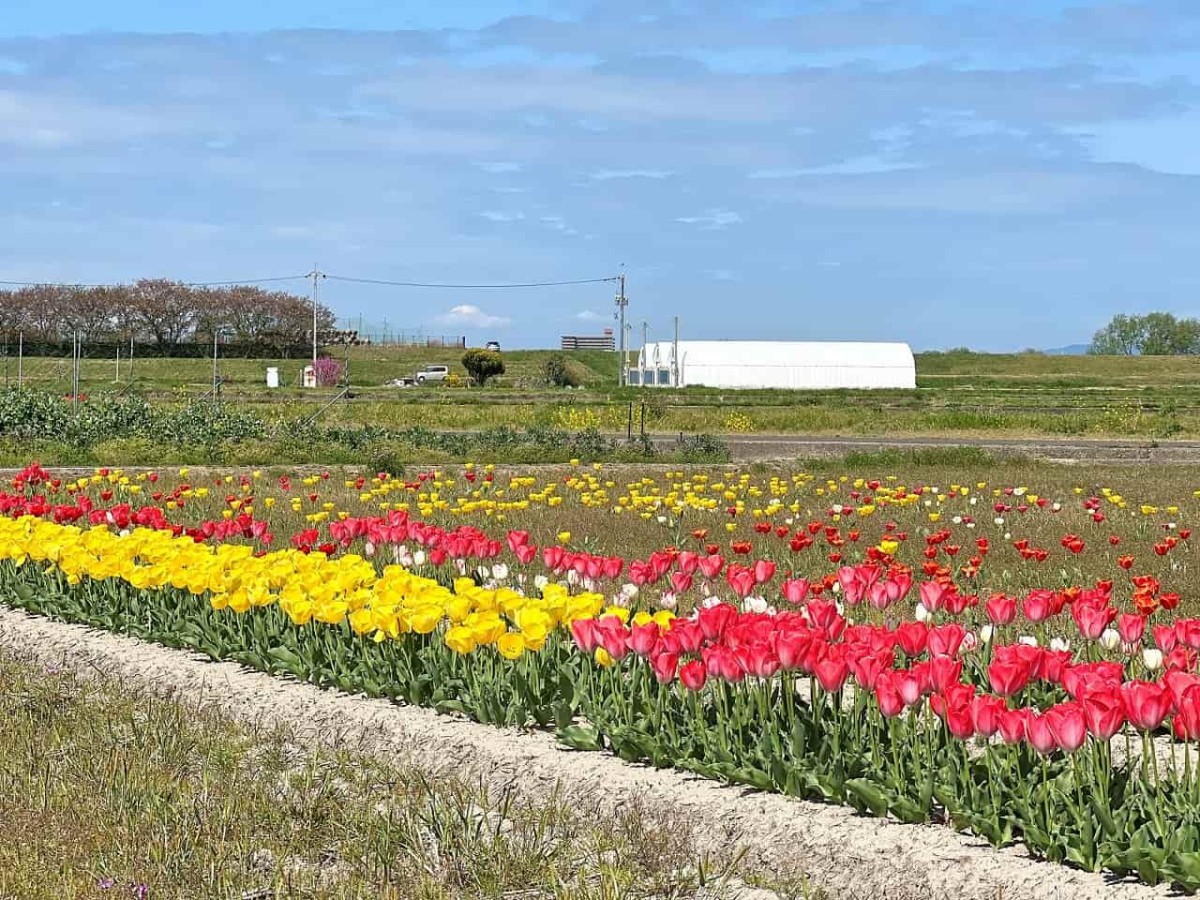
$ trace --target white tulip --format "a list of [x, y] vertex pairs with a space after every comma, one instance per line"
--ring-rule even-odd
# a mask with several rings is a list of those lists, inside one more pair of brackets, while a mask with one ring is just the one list
[[962, 524], [962, 516], [957, 515], [952, 518], [952, 523], [956, 525]]
[[423, 550], [419, 550], [412, 554], [412, 562], [414, 566], [419, 567], [425, 565], [426, 561], [426, 555]]
[[503, 581], [507, 579], [509, 575], [509, 569], [507, 565], [503, 563], [499, 563], [492, 566], [492, 577], [499, 581]]
[[994, 636], [994, 627], [990, 624], [985, 624], [980, 628], [979, 638], [982, 644], [990, 644]]
[[544, 590], [549, 585], [549, 579], [544, 575], [539, 574], [534, 579], [535, 588], [540, 592]]
[[364, 555], [369, 558], [374, 556], [376, 552], [376, 546], [370, 541], [366, 541], [364, 547]]
[[743, 611], [750, 613], [765, 613], [768, 607], [768, 604], [765, 598], [760, 596], [747, 596], [743, 602]]
[[664, 609], [674, 611], [677, 607], [677, 596], [672, 592], [668, 591], [663, 593], [659, 600], [659, 606]]
[[1099, 639], [1100, 645], [1106, 650], [1110, 651], [1114, 650], [1119, 646], [1120, 640], [1120, 635], [1115, 629], [1109, 628], [1104, 630]]
[[932, 615], [928, 609], [918, 602], [915, 608], [914, 616], [917, 621], [926, 622], [932, 618]]
[[1164, 658], [1162, 651], [1157, 648], [1144, 648], [1142, 654], [1144, 666], [1150, 671], [1155, 671], [1161, 668], [1163, 664]]
[[639, 592], [639, 588], [635, 585], [631, 583], [625, 583], [621, 589], [621, 594], [626, 598], [631, 600], [637, 596]]
[[715, 596], [706, 597], [701, 604], [703, 608], [712, 608], [719, 605], [722, 602], [719, 597]]
[[1049, 645], [1050, 651], [1069, 651], [1070, 647], [1069, 641], [1059, 638], [1052, 638]]
[[1038, 647], [1038, 641], [1035, 636], [1020, 636], [1018, 639], [1018, 643], [1033, 647]]
[[994, 524], [997, 526], [1002, 526], [1005, 524], [1005, 520], [1001, 517], [996, 517], [994, 520]]

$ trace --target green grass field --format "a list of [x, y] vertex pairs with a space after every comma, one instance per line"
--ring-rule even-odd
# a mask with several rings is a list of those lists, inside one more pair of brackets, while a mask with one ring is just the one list
[[[461, 376], [461, 350], [438, 348], [357, 347], [348, 352], [353, 399], [322, 413], [325, 421], [349, 425], [367, 423], [447, 429], [548, 426], [625, 432], [632, 403], [635, 431], [641, 428], [642, 402], [646, 401], [646, 429], [664, 433], [801, 433], [819, 435], [943, 435], [1133, 437], [1156, 439], [1200, 436], [1200, 358], [1051, 356], [1039, 354], [980, 354], [958, 351], [917, 354], [917, 390], [859, 391], [735, 391], [698, 388], [646, 391], [617, 387], [617, 355], [604, 352], [567, 353], [583, 384], [577, 389], [557, 389], [544, 382], [543, 367], [552, 350], [505, 351], [506, 374], [481, 390], [440, 384], [408, 388], [387, 387], [391, 380], [411, 376], [423, 365], [445, 364]], [[179, 402], [212, 389], [212, 359], [141, 359], [130, 362], [87, 357], [82, 367], [81, 392], [91, 395], [130, 389], [161, 402]], [[270, 417], [302, 416], [316, 411], [336, 393], [331, 389], [303, 390], [299, 384], [305, 360], [221, 359], [218, 365], [225, 400], [258, 406]], [[28, 358], [22, 363], [22, 383], [65, 394], [71, 391], [70, 359]], [[264, 382], [267, 366], [279, 367], [282, 387], [271, 391]], [[17, 382], [17, 360], [4, 358], [6, 383]], [[346, 360], [344, 349], [332, 352]]]

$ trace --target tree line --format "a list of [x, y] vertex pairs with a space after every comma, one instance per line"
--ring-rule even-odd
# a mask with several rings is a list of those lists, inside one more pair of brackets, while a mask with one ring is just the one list
[[[144, 279], [128, 284], [88, 287], [41, 285], [0, 292], [0, 332], [8, 342], [20, 335], [28, 345], [70, 343], [76, 333], [85, 344], [135, 341], [167, 356], [183, 345], [212, 341], [218, 332], [223, 341], [241, 345], [277, 348], [302, 345], [312, 341], [313, 307], [309, 298], [249, 285], [199, 287], [164, 279]], [[335, 317], [330, 308], [317, 304], [317, 335], [334, 329]]]
[[1089, 353], [1099, 355], [1191, 355], [1200, 354], [1200, 319], [1190, 318], [1178, 318], [1169, 313], [1155, 312], [1144, 315], [1132, 315], [1118, 314], [1105, 326], [1096, 332], [1089, 347]]

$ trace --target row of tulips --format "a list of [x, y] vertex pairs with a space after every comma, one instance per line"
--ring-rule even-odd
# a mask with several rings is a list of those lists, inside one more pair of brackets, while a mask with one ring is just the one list
[[584, 677], [588, 725], [576, 725], [561, 735], [576, 747], [609, 748], [626, 759], [685, 768], [712, 777], [809, 798], [850, 804], [857, 809], [910, 822], [947, 821], [1001, 846], [1021, 840], [1036, 856], [1196, 890], [1200, 885], [1200, 779], [1192, 746], [1200, 740], [1200, 677], [1196, 673], [1200, 620], [1180, 620], [1155, 635], [1170, 651], [1141, 647], [1141, 636], [1110, 648], [1090, 643], [1082, 656], [1019, 639], [1011, 627], [996, 628], [986, 642], [957, 622], [870, 625], [850, 623], [834, 603], [811, 598], [799, 609], [764, 615], [717, 603], [669, 623], [629, 622], [619, 613], [571, 623], [575, 643], [594, 663]]
[[[561, 582], [528, 583], [524, 591], [446, 573], [438, 580], [346, 552], [333, 556], [290, 549], [263, 553], [246, 544], [212, 544], [156, 527], [82, 528], [28, 516], [0, 522], [0, 589], [11, 604], [347, 689], [402, 699], [494, 723], [555, 725], [562, 742], [767, 789], [839, 803], [909, 822], [948, 821], [1000, 845], [1020, 840], [1037, 856], [1197, 889], [1200, 884], [1200, 785], [1191, 754], [1200, 734], [1199, 621], [1186, 619], [1149, 629], [1114, 612], [1110, 584], [1025, 598], [1025, 606], [1046, 606], [1041, 621], [1069, 610], [1088, 639], [1077, 653], [1018, 632], [1014, 599], [989, 599], [986, 626], [955, 620], [968, 606], [946, 582], [916, 584], [927, 621], [854, 622], [856, 604], [886, 612], [914, 587], [909, 572], [895, 566], [842, 573], [845, 604], [799, 591], [778, 610], [747, 611], [711, 598], [688, 617], [603, 606], [603, 596]], [[1160, 764], [1155, 735], [1163, 728], [1170, 759]], [[1104, 639], [1115, 620], [1117, 641]]]

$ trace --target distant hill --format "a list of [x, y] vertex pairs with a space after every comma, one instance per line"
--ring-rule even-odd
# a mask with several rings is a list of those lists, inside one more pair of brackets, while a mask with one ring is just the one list
[[1047, 349], [1042, 352], [1048, 355], [1070, 356], [1075, 355], [1085, 355], [1089, 349], [1089, 344], [1074, 344], [1057, 348]]

